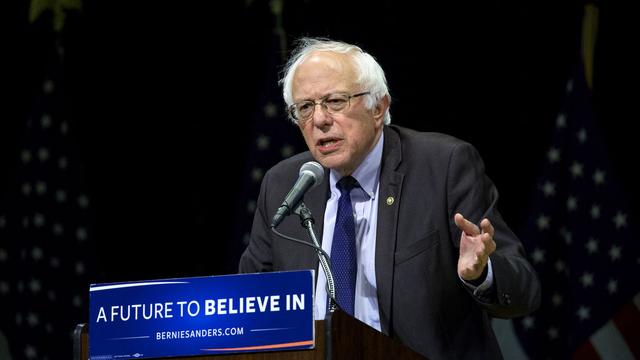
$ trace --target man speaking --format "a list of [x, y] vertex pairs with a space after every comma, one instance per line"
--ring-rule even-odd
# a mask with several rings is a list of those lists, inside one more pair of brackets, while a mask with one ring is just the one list
[[[498, 191], [485, 173], [482, 159], [472, 145], [448, 135], [433, 133], [421, 133], [390, 124], [390, 98], [383, 70], [373, 57], [354, 45], [323, 39], [302, 39], [290, 58], [281, 83], [290, 118], [300, 129], [309, 150], [282, 161], [267, 172], [262, 183], [249, 244], [241, 258], [239, 268], [243, 272], [318, 269], [316, 250], [276, 236], [270, 229], [275, 215], [280, 233], [306, 239], [306, 232], [296, 216], [285, 217], [298, 204], [288, 204], [286, 199], [298, 203], [304, 194], [304, 203], [314, 216], [324, 252], [330, 254], [338, 307], [366, 324], [396, 339], [430, 359], [494, 359], [502, 357], [491, 327], [490, 317], [509, 318], [526, 314], [536, 309], [540, 301], [540, 287], [536, 274], [526, 259], [522, 245], [497, 211]], [[302, 190], [298, 184], [295, 199], [290, 188], [299, 182], [301, 165], [315, 160], [322, 165], [324, 173], [316, 187], [309, 175]], [[316, 319], [323, 319], [328, 307], [325, 274], [319, 270], [316, 287], [315, 310]]]

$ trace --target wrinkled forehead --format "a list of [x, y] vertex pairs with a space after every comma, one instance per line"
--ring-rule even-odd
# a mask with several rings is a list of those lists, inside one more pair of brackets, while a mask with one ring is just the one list
[[292, 87], [294, 98], [301, 96], [311, 96], [316, 97], [325, 95], [330, 92], [339, 91], [350, 91], [356, 86], [356, 70], [351, 57], [346, 54], [323, 51], [314, 51], [308, 55], [306, 59], [299, 65], [294, 74]]

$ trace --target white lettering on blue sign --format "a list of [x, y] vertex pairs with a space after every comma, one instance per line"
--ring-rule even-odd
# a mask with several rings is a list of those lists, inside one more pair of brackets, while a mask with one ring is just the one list
[[[260, 312], [301, 311], [305, 311], [305, 294], [286, 294], [284, 308], [280, 305], [281, 295], [259, 296], [254, 296], [235, 298], [207, 299], [203, 302], [204, 316], [225, 315], [230, 315]], [[103, 322], [122, 322], [142, 320], [174, 318], [173, 310], [174, 302], [162, 302], [161, 303], [114, 305], [106, 308], [99, 307], [96, 323]], [[195, 300], [179, 301], [175, 302], [179, 309], [179, 314], [174, 314], [181, 318], [187, 316], [194, 317], [201, 315], [201, 303]]]

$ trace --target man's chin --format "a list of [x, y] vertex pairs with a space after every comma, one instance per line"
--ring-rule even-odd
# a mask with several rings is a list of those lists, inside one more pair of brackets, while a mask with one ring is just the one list
[[319, 158], [316, 158], [319, 163], [325, 168], [331, 169], [336, 171], [344, 176], [344, 169], [346, 168], [346, 164], [341, 157], [336, 155], [337, 156], [323, 156]]

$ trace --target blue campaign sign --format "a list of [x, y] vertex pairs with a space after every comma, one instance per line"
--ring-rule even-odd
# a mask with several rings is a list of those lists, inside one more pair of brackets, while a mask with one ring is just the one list
[[313, 297], [314, 270], [185, 278], [90, 285], [89, 359], [96, 360], [202, 355], [281, 350], [309, 349], [314, 347]]

